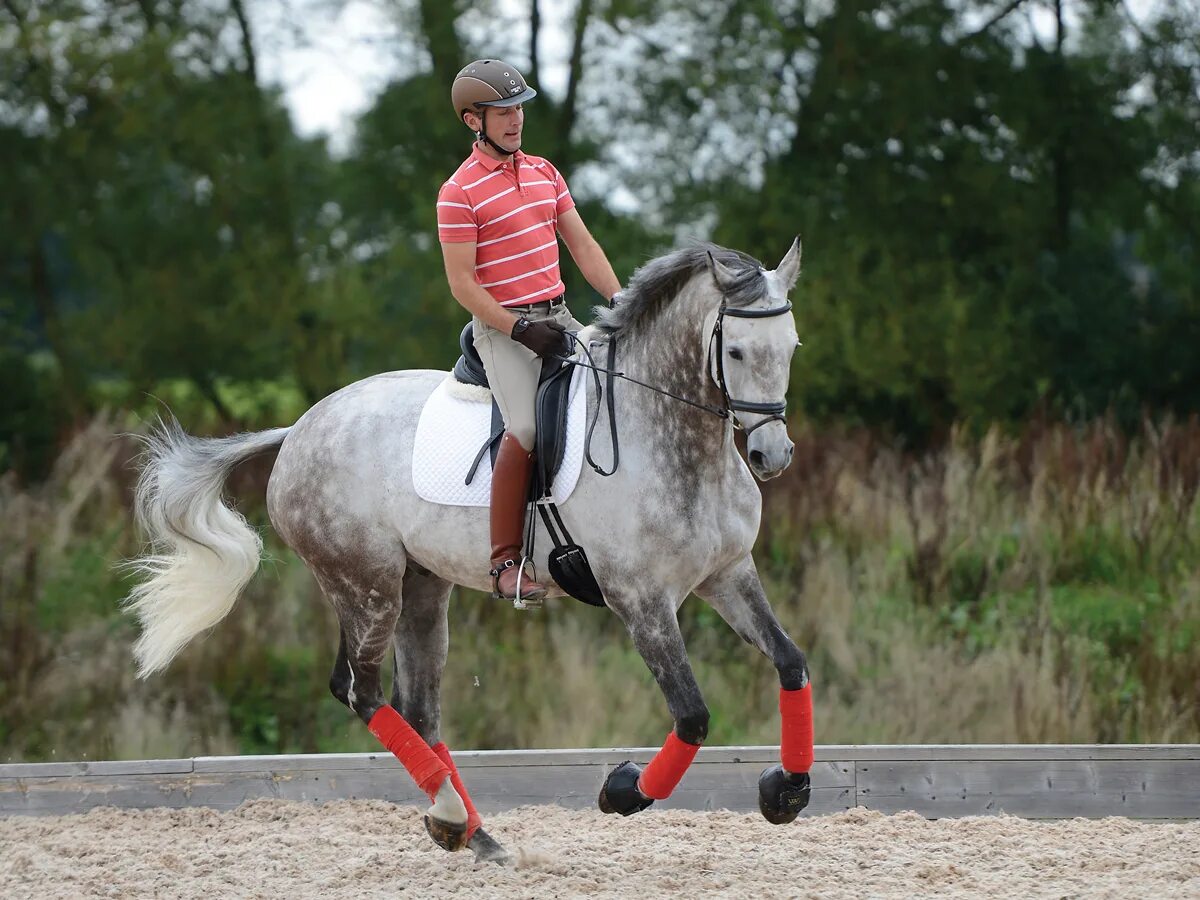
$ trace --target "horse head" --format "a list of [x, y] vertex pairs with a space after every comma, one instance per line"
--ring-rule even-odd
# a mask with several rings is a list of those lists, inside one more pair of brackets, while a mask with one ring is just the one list
[[[710, 270], [721, 301], [712, 314], [712, 338], [708, 353], [710, 376], [722, 391], [733, 421], [747, 433], [748, 463], [754, 475], [764, 481], [777, 476], [790, 464], [794, 447], [787, 434], [784, 397], [789, 383], [792, 355], [800, 345], [788, 295], [799, 277], [801, 255], [800, 242], [798, 237], [775, 270], [752, 273], [728, 265], [710, 251], [708, 257]], [[748, 282], [747, 274], [758, 275]]]

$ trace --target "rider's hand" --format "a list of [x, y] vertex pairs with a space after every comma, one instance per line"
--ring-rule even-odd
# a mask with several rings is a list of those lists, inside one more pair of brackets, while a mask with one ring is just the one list
[[518, 319], [511, 332], [511, 338], [525, 346], [539, 356], [543, 358], [566, 354], [567, 340], [564, 327], [554, 322], [535, 322], [524, 319]]

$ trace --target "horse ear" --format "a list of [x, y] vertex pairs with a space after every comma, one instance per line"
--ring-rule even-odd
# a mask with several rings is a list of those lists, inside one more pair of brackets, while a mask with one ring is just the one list
[[732, 288], [736, 281], [737, 275], [728, 267], [715, 258], [712, 252], [708, 251], [709, 268], [719, 288], [723, 291]]
[[795, 285], [799, 275], [801, 266], [801, 245], [799, 236], [797, 236], [788, 252], [778, 266], [776, 271], [786, 286], [786, 290], [790, 292]]

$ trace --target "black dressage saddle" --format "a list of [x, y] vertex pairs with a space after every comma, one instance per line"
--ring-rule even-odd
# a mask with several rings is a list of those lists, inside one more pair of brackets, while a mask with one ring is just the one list
[[[560, 468], [564, 456], [571, 376], [575, 366], [557, 360], [543, 360], [535, 403], [536, 441], [536, 462], [531, 485], [531, 502], [550, 496], [554, 476]], [[547, 566], [556, 583], [572, 596], [588, 605], [604, 607], [606, 603], [583, 548], [574, 542], [557, 508], [551, 500], [535, 503], [554, 545], [547, 558]], [[453, 375], [459, 382], [489, 388], [486, 373], [473, 342], [473, 323], [468, 323], [460, 335], [461, 356], [454, 366]], [[492, 398], [491, 435], [480, 449], [466, 477], [466, 484], [470, 483], [485, 453], [490, 452], [493, 466], [504, 425], [498, 406]], [[527, 551], [533, 557], [533, 528], [528, 528]]]
[[[532, 488], [534, 497], [542, 497], [550, 493], [554, 476], [562, 464], [565, 449], [567, 417], [572, 368], [557, 359], [543, 361], [535, 403], [535, 420], [537, 424], [536, 447], [536, 463]], [[468, 322], [461, 332], [459, 341], [462, 354], [453, 368], [453, 374], [458, 382], [490, 388], [485, 370], [473, 342], [473, 322]], [[494, 397], [492, 405], [490, 438], [479, 453], [466, 478], [466, 483], [470, 483], [485, 451], [490, 453], [490, 460], [494, 464], [504, 424]]]

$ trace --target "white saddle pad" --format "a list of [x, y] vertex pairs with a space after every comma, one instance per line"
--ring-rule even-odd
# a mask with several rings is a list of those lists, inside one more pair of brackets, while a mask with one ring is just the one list
[[[416, 431], [412, 469], [414, 487], [419, 497], [430, 502], [445, 505], [486, 507], [490, 505], [491, 471], [490, 454], [484, 455], [469, 485], [464, 482], [476, 455], [491, 433], [491, 392], [482, 388], [461, 384], [449, 375], [433, 392], [423, 408]], [[586, 394], [581, 368], [576, 368], [569, 391], [566, 440], [563, 461], [554, 479], [552, 495], [555, 502], [561, 504], [570, 496], [577, 483], [584, 454], [586, 407]]]

